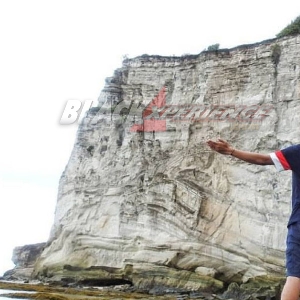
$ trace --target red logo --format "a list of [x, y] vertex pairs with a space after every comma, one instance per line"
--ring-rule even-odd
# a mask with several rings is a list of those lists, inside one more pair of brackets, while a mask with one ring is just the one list
[[166, 103], [166, 91], [165, 87], [163, 87], [158, 94], [147, 106], [144, 110], [142, 114], [143, 123], [141, 124], [134, 124], [130, 129], [131, 132], [136, 132], [140, 131], [145, 132], [153, 132], [166, 131], [166, 120], [158, 120], [154, 118], [146, 118], [148, 117], [156, 112], [158, 117], [160, 117], [160, 116], [159, 112], [155, 111], [154, 112], [154, 108], [161, 108], [165, 107]]

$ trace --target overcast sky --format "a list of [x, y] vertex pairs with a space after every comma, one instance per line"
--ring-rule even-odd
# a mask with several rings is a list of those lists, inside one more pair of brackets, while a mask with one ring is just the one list
[[273, 37], [300, 14], [300, 0], [270, 1], [217, 0], [211, 1], [181, 0], [157, 0], [147, 1], [139, 0], [80, 1], [72, 0], [32, 1], [0, 0], [0, 91], [1, 107], [0, 127], [1, 133], [0, 156], [0, 275], [13, 265], [10, 260], [14, 246], [40, 242], [47, 240], [53, 220], [58, 184], [59, 179], [68, 161], [75, 139], [78, 124], [60, 126], [59, 121], [67, 100], [74, 99], [82, 101], [97, 99], [104, 85], [104, 78], [112, 75], [114, 70], [121, 66], [123, 55], [133, 57], [144, 54], [174, 55], [197, 54], [211, 44], [219, 43], [221, 48], [229, 48], [242, 44], [254, 43]]

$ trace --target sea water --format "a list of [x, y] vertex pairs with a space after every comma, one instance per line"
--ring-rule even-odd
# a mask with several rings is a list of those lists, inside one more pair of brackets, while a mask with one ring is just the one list
[[[13, 298], [9, 298], [0, 296], [0, 300], [10, 300]], [[20, 300], [27, 300], [29, 299], [21, 298], [17, 298]]]
[[[0, 294], [3, 295], [1, 294], [16, 293], [36, 293], [34, 292], [23, 291], [17, 290], [10, 290], [0, 289]], [[0, 296], [0, 300], [10, 300], [13, 298], [8, 298], [4, 296]], [[27, 300], [29, 299], [21, 298], [17, 298], [20, 300]]]

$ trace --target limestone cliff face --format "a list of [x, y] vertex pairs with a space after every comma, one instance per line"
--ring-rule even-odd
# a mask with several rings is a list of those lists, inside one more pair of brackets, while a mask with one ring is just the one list
[[[91, 109], [80, 125], [72, 154], [60, 182], [55, 219], [48, 245], [42, 254], [35, 271], [37, 275], [55, 278], [96, 278], [132, 281], [137, 287], [150, 288], [155, 285], [185, 289], [220, 288], [223, 282], [242, 281], [261, 275], [285, 275], [284, 258], [286, 227], [290, 211], [290, 172], [277, 173], [273, 166], [256, 166], [241, 162], [236, 159], [211, 152], [204, 142], [208, 139], [220, 137], [229, 141], [234, 147], [246, 150], [268, 153], [299, 141], [300, 91], [300, 36], [233, 48], [193, 56], [177, 57], [143, 56], [124, 61], [123, 66], [108, 79], [99, 99], [99, 109]], [[152, 130], [143, 123], [140, 107], [151, 107], [160, 111], [163, 105], [168, 106], [169, 118]], [[245, 106], [257, 107], [259, 111], [250, 118], [251, 112], [247, 111], [240, 120], [224, 120], [211, 111], [228, 105], [239, 109]], [[209, 108], [211, 113], [207, 119], [182, 119], [182, 105]], [[264, 114], [262, 122], [256, 119]], [[268, 106], [268, 110], [261, 109]]]

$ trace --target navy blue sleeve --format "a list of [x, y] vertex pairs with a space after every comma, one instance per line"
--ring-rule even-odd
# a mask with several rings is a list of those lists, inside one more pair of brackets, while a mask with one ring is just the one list
[[286, 148], [280, 151], [283, 155], [287, 162], [290, 167], [290, 169], [300, 174], [300, 144], [298, 144]]

